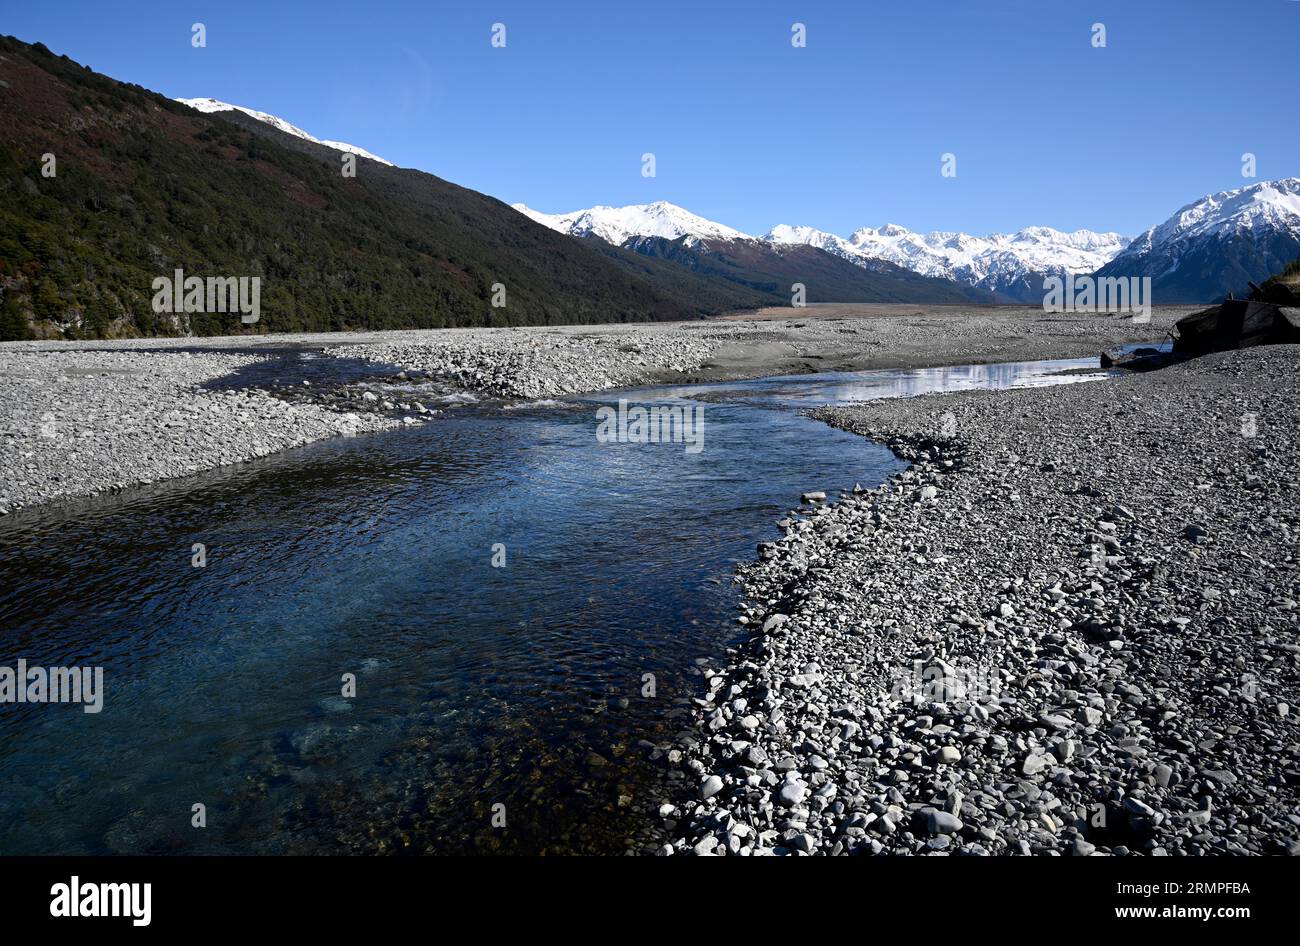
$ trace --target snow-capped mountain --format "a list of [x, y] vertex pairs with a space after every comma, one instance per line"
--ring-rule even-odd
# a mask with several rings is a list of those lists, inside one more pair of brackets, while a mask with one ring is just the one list
[[240, 106], [227, 103], [211, 98], [179, 98], [175, 100], [201, 112], [208, 113], [227, 111], [239, 111], [293, 136], [343, 152], [350, 153], [393, 167], [392, 163], [362, 148], [340, 141], [318, 139], [302, 129], [274, 115]]
[[1260, 282], [1300, 256], [1300, 178], [1292, 178], [1260, 183], [1207, 196], [1178, 210], [1172, 217], [1135, 238], [1129, 246], [1099, 271], [1098, 276], [1148, 276], [1153, 279], [1152, 294], [1156, 303], [1216, 302], [1229, 292], [1246, 293], [1249, 281]]
[[728, 240], [753, 238], [739, 231], [696, 215], [665, 200], [649, 204], [618, 207], [599, 206], [563, 214], [547, 214], [532, 209], [521, 203], [512, 205], [515, 209], [537, 222], [554, 230], [576, 236], [596, 236], [619, 247], [634, 237], [660, 237], [670, 240], [686, 237]]
[[1230, 235], [1244, 230], [1295, 229], [1300, 218], [1300, 177], [1260, 183], [1207, 196], [1182, 208], [1165, 222], [1148, 230], [1132, 242], [1124, 254], [1136, 255], [1173, 247], [1177, 244], [1208, 237]]
[[947, 278], [1015, 299], [1041, 299], [1043, 276], [1070, 273], [1091, 273], [1116, 256], [1130, 241], [1119, 233], [1079, 230], [1068, 234], [1048, 227], [1029, 227], [1011, 234], [994, 234], [984, 237], [962, 233], [939, 231], [923, 234], [892, 223], [879, 228], [860, 228], [846, 238], [807, 227], [776, 226], [764, 238], [775, 243], [802, 243], [816, 246], [863, 266], [868, 260], [886, 260], [925, 275]]
[[[877, 268], [882, 260], [925, 276], [948, 279], [1015, 299], [1040, 299], [1044, 275], [1093, 272], [1120, 252], [1129, 240], [1118, 234], [1082, 230], [1067, 234], [1047, 227], [1030, 227], [1013, 234], [980, 237], [948, 232], [921, 234], [893, 224], [878, 228], [861, 228], [847, 238], [808, 227], [779, 225], [759, 239], [773, 245], [811, 245], [864, 268]], [[615, 208], [600, 206], [565, 214], [545, 214], [518, 203], [514, 208], [547, 227], [576, 236], [597, 236], [614, 245], [628, 246], [630, 241], [646, 238], [721, 240], [754, 240], [737, 229], [700, 217], [672, 203], [663, 202]]]

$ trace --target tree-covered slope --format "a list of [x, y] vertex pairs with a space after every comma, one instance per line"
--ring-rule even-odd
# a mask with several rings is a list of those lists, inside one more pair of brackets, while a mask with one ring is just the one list
[[[5, 37], [0, 46], [0, 337], [20, 337], [31, 332], [51, 337], [575, 323], [685, 318], [772, 302], [760, 292], [666, 267], [646, 269], [629, 252], [620, 260], [528, 220], [500, 201], [419, 172], [357, 159], [355, 177], [344, 177], [339, 152], [290, 137], [236, 113], [205, 115], [140, 87], [116, 82], [43, 48]], [[233, 313], [156, 314], [151, 307], [153, 280], [180, 268], [189, 276], [258, 276], [261, 280], [261, 320], [245, 327]], [[490, 305], [496, 282], [506, 286], [506, 307]], [[48, 154], [54, 155], [54, 176], [44, 176]]]

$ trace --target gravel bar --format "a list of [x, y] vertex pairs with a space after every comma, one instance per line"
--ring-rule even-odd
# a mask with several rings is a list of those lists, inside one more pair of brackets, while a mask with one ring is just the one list
[[754, 632], [720, 667], [705, 667], [703, 690], [678, 737], [651, 752], [666, 768], [660, 853], [709, 854], [1113, 855], [1300, 854], [1300, 739], [1294, 706], [1300, 669], [1298, 565], [1300, 346], [1226, 352], [1142, 376], [1050, 388], [924, 396], [814, 412], [821, 420], [888, 443], [913, 465], [877, 490], [857, 490], [828, 505], [810, 499], [737, 575], [747, 599], [739, 620]]
[[206, 391], [196, 387], [262, 359], [253, 355], [102, 351], [42, 351], [7, 346], [0, 350], [0, 515], [46, 501], [89, 495], [179, 477], [260, 457], [329, 437], [397, 427], [398, 421], [374, 415], [338, 412], [310, 404], [292, 404], [258, 390]]
[[431, 333], [419, 341], [378, 344], [347, 345], [328, 349], [335, 357], [368, 359], [422, 371], [444, 381], [496, 397], [539, 398], [594, 391], [637, 384], [666, 372], [683, 373], [700, 368], [714, 349], [711, 340], [692, 337], [683, 331], [654, 333], [629, 329], [616, 333], [581, 333], [538, 330], [491, 330]]

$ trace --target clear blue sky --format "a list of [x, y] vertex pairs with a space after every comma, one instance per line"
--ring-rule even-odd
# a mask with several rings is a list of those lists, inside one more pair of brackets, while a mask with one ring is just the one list
[[[6, 0], [0, 30], [45, 45], [99, 71], [174, 96], [209, 96], [274, 113], [321, 137], [349, 141], [394, 161], [499, 197], [550, 212], [665, 199], [750, 233], [762, 233], [776, 223], [805, 224], [840, 233], [892, 221], [919, 230], [1007, 231], [1033, 224], [1137, 233], [1206, 193], [1241, 186], [1241, 153], [1256, 153], [1260, 180], [1300, 174], [1300, 132], [1295, 65], [1300, 45], [1300, 2], [1290, 0], [844, 0], [840, 2], [741, 0], [402, 2], [33, 2]], [[795, 21], [807, 24], [808, 48], [792, 48], [789, 29]], [[957, 154], [957, 178], [940, 177], [940, 154]], [[206, 23], [208, 48], [191, 48], [189, 27]], [[658, 177], [641, 177], [640, 155], [656, 153]], [[507, 25], [506, 48], [490, 47], [491, 23]], [[1091, 24], [1106, 24], [1107, 48], [1091, 47]]]

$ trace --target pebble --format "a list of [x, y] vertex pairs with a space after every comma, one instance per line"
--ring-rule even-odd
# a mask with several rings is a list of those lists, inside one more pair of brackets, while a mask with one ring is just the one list
[[806, 795], [806, 788], [797, 782], [787, 781], [781, 785], [777, 792], [777, 801], [788, 808], [798, 805]]
[[708, 775], [701, 783], [699, 792], [701, 799], [707, 800], [715, 795], [723, 789], [724, 783], [722, 779], [716, 775]]

